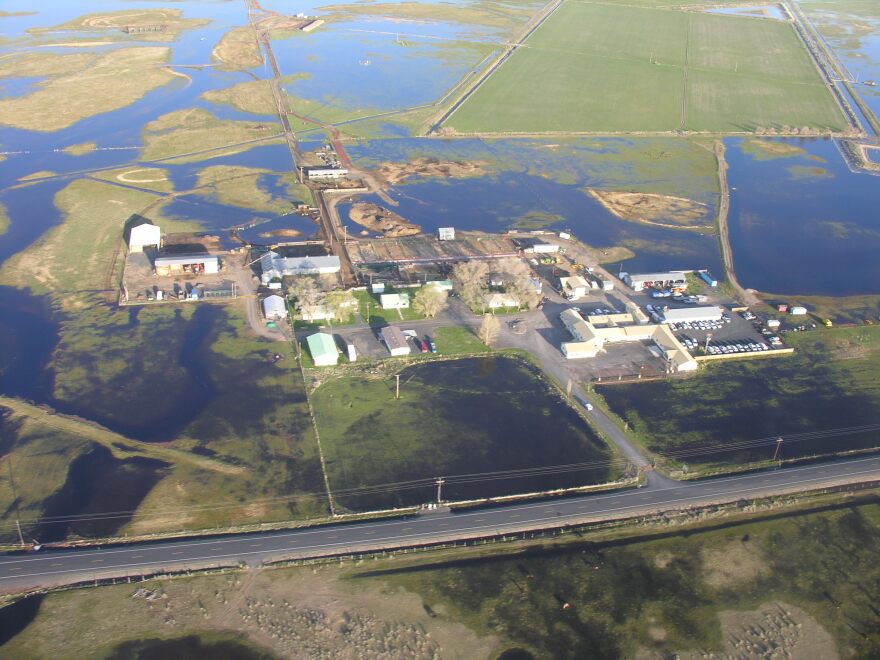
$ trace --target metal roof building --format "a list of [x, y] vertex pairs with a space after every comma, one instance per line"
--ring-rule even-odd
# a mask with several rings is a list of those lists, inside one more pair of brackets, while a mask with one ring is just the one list
[[380, 332], [382, 339], [392, 356], [401, 356], [410, 354], [410, 347], [405, 337], [399, 328], [395, 326], [387, 326], [382, 328]]
[[158, 276], [167, 276], [177, 274], [215, 274], [219, 272], [219, 257], [207, 254], [201, 254], [197, 255], [168, 255], [157, 257], [154, 262], [154, 267]]
[[286, 304], [283, 298], [275, 294], [264, 299], [262, 303], [264, 314], [266, 319], [283, 319], [287, 317], [288, 313]]
[[319, 274], [329, 274], [338, 273], [341, 269], [340, 257], [334, 256], [293, 257], [283, 257], [271, 251], [261, 256], [260, 261], [262, 272], [261, 280], [264, 285], [268, 284], [272, 279], [277, 277]]
[[158, 250], [161, 244], [161, 231], [159, 227], [150, 223], [144, 223], [131, 228], [128, 243], [130, 252], [143, 252], [144, 248], [153, 247]]
[[662, 312], [662, 322], [666, 324], [675, 323], [687, 323], [703, 321], [717, 321], [721, 319], [722, 315], [722, 311], [720, 307], [716, 306], [706, 306], [702, 307], [695, 307], [672, 309], [667, 309]]
[[663, 273], [653, 273], [641, 274], [621, 273], [621, 279], [635, 291], [641, 291], [647, 286], [668, 287], [686, 287], [686, 274], [682, 272], [667, 272]]
[[338, 360], [338, 350], [334, 341], [331, 335], [324, 333], [316, 333], [307, 337], [307, 344], [315, 366], [332, 366], [337, 364]]

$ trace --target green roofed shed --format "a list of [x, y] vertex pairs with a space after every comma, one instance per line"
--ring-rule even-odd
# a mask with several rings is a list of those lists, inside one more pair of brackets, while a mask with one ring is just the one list
[[315, 366], [332, 366], [337, 364], [338, 360], [338, 350], [334, 341], [331, 335], [324, 333], [316, 333], [307, 337], [307, 344]]

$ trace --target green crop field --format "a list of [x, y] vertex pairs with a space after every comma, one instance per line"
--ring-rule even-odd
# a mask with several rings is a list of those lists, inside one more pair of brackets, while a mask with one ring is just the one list
[[845, 130], [846, 120], [791, 26], [787, 22], [651, 8], [586, 3], [568, 0], [521, 47], [483, 83], [447, 121], [458, 132], [655, 132], [680, 130], [730, 132], [793, 128]]

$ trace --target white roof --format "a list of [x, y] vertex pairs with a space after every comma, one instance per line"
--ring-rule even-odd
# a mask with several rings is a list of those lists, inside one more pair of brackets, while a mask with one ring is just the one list
[[151, 224], [143, 224], [133, 227], [130, 232], [129, 246], [136, 246], [159, 245], [161, 240], [161, 231], [159, 226]]
[[627, 275], [631, 281], [645, 282], [664, 281], [674, 281], [683, 280], [687, 277], [685, 273], [677, 272], [663, 272], [659, 273], [636, 274], [628, 273]]
[[267, 296], [263, 301], [263, 309], [267, 316], [276, 313], [281, 313], [286, 314], [287, 310], [285, 302], [282, 297], [275, 295]]
[[722, 312], [721, 308], [717, 306], [706, 306], [702, 307], [691, 307], [687, 308], [671, 309], [663, 311], [663, 319], [665, 323], [676, 323], [705, 320], [717, 320], [721, 318]]

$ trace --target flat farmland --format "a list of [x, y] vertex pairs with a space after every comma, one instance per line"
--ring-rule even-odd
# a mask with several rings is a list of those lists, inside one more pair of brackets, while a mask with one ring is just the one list
[[788, 127], [843, 130], [847, 125], [843, 115], [790, 24], [780, 21], [616, 5], [595, 4], [568, 0], [527, 39], [522, 46], [479, 87], [447, 121], [447, 125], [463, 133], [622, 132], [657, 132], [681, 130], [731, 132]]

